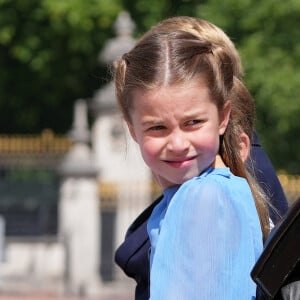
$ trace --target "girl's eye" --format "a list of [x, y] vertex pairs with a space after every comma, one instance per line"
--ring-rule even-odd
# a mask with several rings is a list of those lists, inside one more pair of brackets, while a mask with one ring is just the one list
[[187, 122], [186, 121], [185, 125], [188, 126], [196, 125], [200, 123], [202, 123], [202, 121], [200, 120], [191, 120]]
[[148, 130], [153, 131], [158, 131], [166, 129], [165, 128], [165, 126], [161, 125], [155, 125], [157, 126], [153, 126], [148, 129]]

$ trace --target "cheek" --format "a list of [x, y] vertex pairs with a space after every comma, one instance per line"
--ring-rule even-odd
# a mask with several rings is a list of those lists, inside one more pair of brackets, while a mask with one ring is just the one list
[[194, 140], [194, 144], [201, 152], [205, 152], [208, 154], [213, 154], [218, 152], [219, 148], [219, 136], [216, 132], [216, 134], [210, 134], [212, 133], [208, 131], [204, 134], [200, 134], [202, 135], [197, 138], [195, 135]]
[[140, 147], [142, 155], [146, 163], [148, 163], [152, 161], [160, 154], [161, 144], [159, 141], [151, 139], [145, 139], [141, 144], [140, 142]]

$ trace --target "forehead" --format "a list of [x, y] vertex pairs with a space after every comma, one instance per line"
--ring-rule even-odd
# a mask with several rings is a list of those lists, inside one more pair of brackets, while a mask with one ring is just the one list
[[209, 91], [206, 85], [198, 83], [192, 82], [191, 83], [179, 85], [163, 86], [158, 88], [145, 91], [140, 89], [135, 90], [133, 94], [131, 116], [136, 113], [143, 115], [155, 114], [156, 115], [167, 115], [171, 114], [176, 115], [181, 115], [182, 112], [190, 114], [197, 112], [203, 111], [208, 109], [208, 107], [215, 106], [215, 102], [211, 101]]
[[170, 84], [157, 85], [150, 87], [152, 88], [147, 88], [143, 89], [142, 87], [133, 89], [131, 93], [132, 105], [136, 101], [140, 99], [147, 98], [159, 98], [164, 97], [162, 98], [178, 95], [184, 96], [185, 95], [194, 93], [196, 95], [198, 91], [200, 94], [206, 93], [210, 97], [208, 86], [203, 79], [196, 79], [185, 82]]

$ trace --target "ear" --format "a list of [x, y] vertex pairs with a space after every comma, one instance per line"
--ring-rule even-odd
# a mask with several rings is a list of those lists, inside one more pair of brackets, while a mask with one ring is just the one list
[[230, 101], [226, 101], [226, 103], [224, 105], [222, 112], [220, 114], [220, 120], [219, 131], [219, 135], [223, 135], [226, 129], [229, 122], [231, 109], [231, 105]]
[[240, 156], [243, 162], [245, 162], [249, 156], [250, 152], [250, 139], [246, 133], [244, 132], [242, 132], [240, 136], [239, 151], [240, 149]]
[[127, 126], [129, 130], [131, 136], [136, 143], [137, 141], [137, 140], [134, 128], [132, 124], [128, 121], [126, 121]]

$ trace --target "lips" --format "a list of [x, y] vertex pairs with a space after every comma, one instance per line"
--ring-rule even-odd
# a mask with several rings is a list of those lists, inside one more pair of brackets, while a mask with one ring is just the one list
[[191, 157], [183, 158], [179, 159], [169, 160], [164, 160], [164, 162], [171, 166], [175, 168], [179, 168], [186, 167], [190, 166], [197, 157], [198, 156], [193, 156]]

